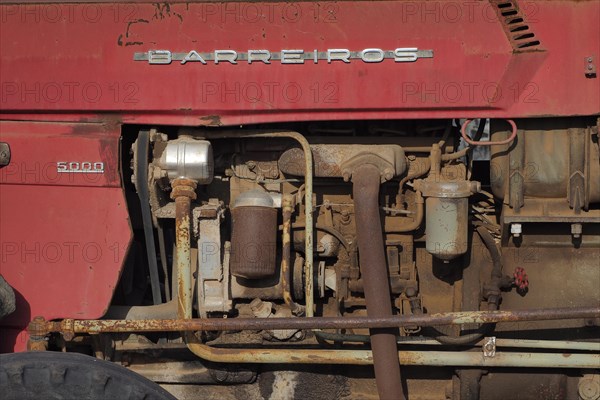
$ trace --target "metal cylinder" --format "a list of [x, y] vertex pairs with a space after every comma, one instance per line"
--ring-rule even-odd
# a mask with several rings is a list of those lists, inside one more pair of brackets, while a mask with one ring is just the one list
[[[368, 317], [387, 317], [392, 315], [392, 309], [387, 266], [384, 247], [383, 232], [379, 212], [379, 204], [380, 172], [378, 168], [367, 163], [353, 170], [353, 194], [355, 209], [360, 266], [363, 280]], [[396, 337], [399, 329], [370, 329], [371, 342], [376, 382], [380, 399], [404, 399], [397, 354]]]
[[426, 250], [431, 254], [443, 260], [450, 260], [466, 253], [468, 246], [468, 198], [440, 198], [430, 197], [425, 200], [426, 210]]
[[248, 279], [261, 279], [273, 276], [276, 271], [276, 238], [278, 226], [277, 221], [277, 211], [274, 206], [272, 197], [265, 192], [254, 190], [240, 194], [231, 208], [232, 224], [230, 271], [232, 275]]
[[415, 182], [415, 189], [422, 191], [425, 200], [426, 222], [426, 250], [435, 257], [447, 261], [455, 258], [467, 252], [468, 246], [468, 198], [471, 194], [480, 191], [480, 182], [461, 180], [450, 182], [438, 182], [431, 180], [422, 180]]
[[176, 140], [169, 141], [159, 160], [159, 166], [166, 171], [169, 178], [172, 179], [183, 177], [197, 181], [198, 184], [210, 184], [213, 178], [214, 166], [213, 155], [211, 143], [205, 140], [199, 140], [186, 136], [182, 136]]

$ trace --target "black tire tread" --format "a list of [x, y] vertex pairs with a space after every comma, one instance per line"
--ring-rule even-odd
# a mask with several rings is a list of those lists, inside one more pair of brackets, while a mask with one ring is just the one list
[[45, 352], [30, 352], [24, 353], [0, 354], [0, 391], [3, 400], [36, 400], [40, 399], [57, 400], [111, 400], [115, 399], [132, 400], [177, 400], [172, 395], [155, 383], [119, 365], [92, 357], [77, 353]]

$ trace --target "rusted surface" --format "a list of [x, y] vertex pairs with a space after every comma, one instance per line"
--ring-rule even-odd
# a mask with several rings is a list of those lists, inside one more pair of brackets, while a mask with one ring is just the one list
[[175, 199], [176, 207], [176, 235], [177, 289], [178, 293], [177, 298], [178, 305], [177, 314], [179, 318], [192, 318], [192, 311], [191, 306], [186, 308], [185, 304], [191, 304], [193, 295], [191, 276], [191, 260], [190, 237], [190, 209], [191, 199], [195, 199], [196, 196], [195, 191], [196, 183], [188, 179], [175, 179], [172, 184], [173, 190], [171, 196]]
[[325, 317], [303, 318], [262, 318], [198, 319], [162, 320], [153, 319], [147, 320], [79, 320], [67, 319], [60, 321], [52, 321], [46, 322], [46, 332], [83, 333], [183, 331], [223, 331], [279, 329], [347, 329], [370, 328], [393, 328], [409, 325], [428, 326], [511, 322], [600, 318], [600, 307], [571, 307], [567, 308], [553, 308], [507, 311], [482, 311], [454, 312], [418, 315], [379, 317]]
[[293, 197], [290, 195], [284, 195], [282, 202], [283, 219], [282, 234], [282, 256], [281, 269], [282, 291], [282, 295], [285, 302], [294, 314], [299, 315], [304, 313], [304, 308], [293, 301], [291, 293], [291, 271], [292, 267], [291, 262], [291, 216], [293, 209]]
[[231, 246], [232, 250], [230, 262], [231, 273], [236, 276], [248, 279], [254, 279], [267, 278], [275, 274], [276, 262], [277, 209], [273, 208], [254, 206], [244, 206], [231, 208], [232, 224], [232, 233]]
[[[517, 367], [560, 368], [595, 368], [600, 360], [600, 355], [596, 354], [540, 353], [498, 353], [493, 357], [482, 357], [480, 352], [462, 352], [444, 351], [440, 352], [422, 351], [404, 351], [391, 353], [398, 364], [406, 365], [455, 366]], [[303, 364], [342, 364], [365, 365], [373, 364], [373, 356], [370, 350], [314, 350], [296, 349], [292, 350], [272, 349], [238, 349], [216, 348], [201, 344], [194, 344], [189, 346], [195, 354], [206, 360], [217, 362], [244, 363], [280, 363]], [[384, 397], [380, 399], [396, 399], [400, 397]]]
[[27, 344], [27, 351], [43, 351], [47, 350], [48, 343], [46, 339], [46, 327], [44, 317], [36, 316], [28, 325], [27, 330], [29, 337]]
[[[306, 229], [305, 244], [305, 254], [310, 255], [314, 254], [313, 248], [313, 158], [309, 143], [303, 135], [297, 132], [283, 131], [284, 132], [246, 131], [210, 132], [203, 131], [199, 134], [207, 138], [221, 139], [228, 138], [267, 138], [274, 137], [289, 138], [298, 142], [301, 146], [304, 153], [305, 169], [304, 195], [305, 203], [305, 225]], [[306, 312], [306, 317], [313, 317], [314, 313], [314, 294], [313, 279], [306, 279], [305, 284]], [[313, 262], [313, 257], [306, 256], [304, 272], [306, 277], [313, 277], [314, 273]], [[182, 130], [193, 134], [195, 130]]]
[[[367, 164], [352, 170], [353, 184], [353, 195], [354, 199], [361, 272], [364, 283], [364, 290], [367, 307], [367, 312], [370, 317], [392, 317], [392, 307], [384, 245], [383, 232], [380, 219], [379, 208], [380, 169], [370, 164]], [[396, 337], [399, 333], [397, 328], [371, 328], [370, 332], [374, 363], [375, 376], [380, 399], [403, 399], [404, 397], [397, 354]]]
[[[584, 164], [585, 196], [586, 203], [596, 203], [600, 201], [600, 156], [587, 120], [575, 118], [568, 119], [550, 118], [533, 122], [528, 120], [519, 120], [519, 134], [515, 142], [509, 145], [491, 146], [490, 174], [492, 189], [495, 196], [503, 200], [516, 187], [511, 177], [515, 174], [519, 175], [521, 190], [529, 203], [529, 198], [542, 198], [546, 201], [553, 199], [568, 199], [570, 174], [577, 172], [570, 167], [570, 154], [572, 150], [571, 136], [585, 136]], [[503, 120], [492, 120], [490, 124], [490, 134], [493, 141], [501, 141], [510, 135], [510, 128]], [[537, 214], [543, 213], [542, 206]]]
[[[400, 175], [406, 170], [406, 161], [403, 148], [395, 144], [382, 145], [354, 144], [311, 144], [311, 149], [314, 161], [314, 176], [319, 177], [344, 177], [346, 180], [352, 168], [348, 168], [348, 163], [368, 153], [374, 159], [383, 175], [389, 176], [388, 180], [395, 176]], [[292, 148], [283, 153], [280, 158], [278, 163], [279, 167], [284, 173], [299, 176], [303, 176], [305, 172], [303, 160], [303, 151], [299, 148]]]
[[197, 198], [195, 191], [197, 185], [196, 181], [190, 179], [182, 178], [173, 179], [172, 186], [171, 198], [176, 199], [179, 197], [186, 197], [193, 200]]
[[423, 220], [424, 212], [424, 201], [421, 192], [417, 191], [415, 200], [416, 208], [416, 212], [413, 217], [412, 221], [405, 224], [400, 224], [394, 223], [399, 219], [396, 217], [387, 217], [385, 220], [385, 226], [386, 224], [385, 233], [404, 233], [413, 231], [419, 228]]

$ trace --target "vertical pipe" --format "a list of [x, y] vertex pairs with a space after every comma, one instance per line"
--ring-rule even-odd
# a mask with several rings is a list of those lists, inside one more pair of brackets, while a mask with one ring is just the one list
[[192, 316], [192, 307], [186, 306], [192, 302], [191, 298], [192, 294], [191, 269], [190, 240], [190, 220], [189, 216], [190, 208], [190, 198], [183, 196], [175, 198], [176, 208], [176, 253], [178, 269], [177, 268], [178, 282], [178, 300], [179, 304], [178, 311], [178, 318], [183, 319], [190, 319]]
[[[355, 169], [352, 174], [353, 184], [353, 195], [355, 208], [360, 267], [364, 285], [364, 290], [367, 308], [367, 312], [370, 317], [387, 317], [392, 315], [388, 272], [385, 255], [383, 234], [379, 212], [379, 201], [380, 173], [378, 168], [368, 163]], [[396, 335], [399, 333], [397, 328], [390, 329], [370, 329], [371, 343], [376, 382], [380, 399], [404, 399], [397, 353]]]
[[282, 235], [282, 253], [281, 272], [283, 292], [283, 298], [286, 304], [291, 310], [293, 314], [299, 316], [305, 313], [304, 308], [293, 301], [291, 294], [291, 229], [291, 217], [293, 209], [293, 197], [290, 195], [284, 195], [282, 201], [282, 212], [283, 216]]
[[193, 295], [191, 267], [190, 214], [191, 200], [196, 198], [195, 190], [196, 186], [196, 181], [180, 178], [172, 182], [172, 191], [171, 196], [175, 201], [176, 207], [175, 211], [176, 215], [175, 228], [176, 237], [177, 289], [177, 303], [178, 301], [177, 314], [179, 319], [192, 319], [192, 301]]

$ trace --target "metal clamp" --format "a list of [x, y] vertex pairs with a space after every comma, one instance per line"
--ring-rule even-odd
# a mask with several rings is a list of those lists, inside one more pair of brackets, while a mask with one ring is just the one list
[[484, 357], [494, 357], [496, 354], [496, 337], [487, 337], [484, 339], [484, 343], [482, 347]]
[[484, 146], [501, 145], [510, 143], [516, 138], [517, 134], [517, 130], [516, 123], [512, 120], [507, 119], [506, 121], [510, 124], [512, 128], [512, 132], [509, 138], [504, 140], [495, 142], [493, 141], [474, 141], [470, 139], [466, 132], [467, 126], [474, 120], [468, 119], [462, 124], [461, 131], [461, 135], [464, 140], [469, 144], [475, 146]]

